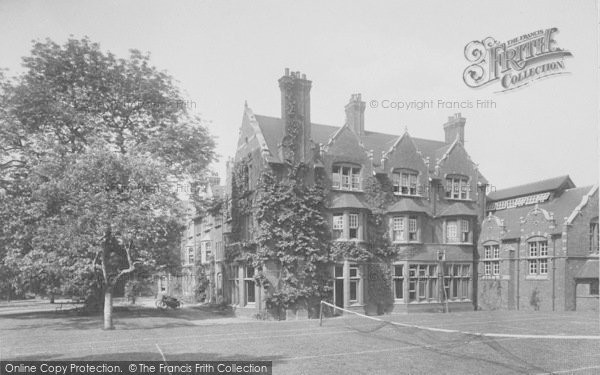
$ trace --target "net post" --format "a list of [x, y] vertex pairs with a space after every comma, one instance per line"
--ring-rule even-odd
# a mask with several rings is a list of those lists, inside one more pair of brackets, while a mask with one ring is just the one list
[[322, 326], [323, 314], [323, 302], [321, 299], [320, 304], [320, 311], [319, 326]]

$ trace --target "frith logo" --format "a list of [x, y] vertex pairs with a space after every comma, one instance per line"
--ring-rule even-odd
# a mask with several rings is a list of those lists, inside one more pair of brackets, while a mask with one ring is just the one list
[[466, 59], [473, 64], [466, 68], [463, 74], [463, 79], [466, 85], [473, 88], [478, 88], [499, 81], [502, 88], [499, 92], [506, 91], [521, 87], [541, 78], [568, 73], [565, 69], [564, 58], [573, 56], [570, 52], [558, 47], [554, 37], [558, 31], [557, 27], [544, 30], [539, 30], [512, 39], [502, 44], [491, 37], [486, 38], [481, 41], [473, 41], [466, 45], [464, 52]]

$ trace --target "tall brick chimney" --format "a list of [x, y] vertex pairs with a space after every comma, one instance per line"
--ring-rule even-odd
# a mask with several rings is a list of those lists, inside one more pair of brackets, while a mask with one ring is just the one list
[[292, 72], [286, 67], [285, 74], [278, 80], [281, 92], [281, 117], [284, 122], [284, 137], [282, 140], [280, 152], [283, 159], [295, 162], [305, 162], [311, 159], [311, 140], [310, 99], [310, 91], [312, 82], [306, 79], [306, 75], [299, 72]]
[[466, 121], [466, 118], [462, 117], [460, 113], [457, 113], [453, 116], [448, 117], [448, 121], [443, 125], [445, 133], [445, 143], [449, 144], [453, 143], [458, 135], [460, 144], [461, 142], [464, 146], [464, 129]]
[[360, 135], [364, 135], [364, 113], [366, 106], [365, 102], [361, 101], [361, 94], [359, 93], [357, 94], [352, 94], [349, 103], [345, 107], [346, 119], [346, 123], [354, 130], [356, 134]]

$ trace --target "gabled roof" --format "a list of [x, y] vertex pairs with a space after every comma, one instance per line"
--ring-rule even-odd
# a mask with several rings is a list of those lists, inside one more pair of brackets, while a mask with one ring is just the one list
[[475, 203], [469, 202], [453, 202], [441, 210], [437, 217], [460, 216], [477, 216], [478, 214]]
[[490, 201], [494, 201], [523, 196], [537, 193], [554, 191], [574, 188], [575, 185], [568, 175], [564, 175], [535, 182], [508, 188], [495, 191], [488, 194], [488, 198]]
[[331, 203], [328, 208], [333, 209], [351, 208], [362, 209], [368, 209], [367, 205], [361, 202], [355, 194], [351, 193], [340, 193], [334, 192], [331, 201]]
[[[272, 156], [277, 158], [279, 145], [284, 135], [284, 124], [281, 118], [259, 115], [254, 115], [270, 151]], [[398, 139], [400, 135], [394, 135], [369, 131], [365, 131], [359, 138], [366, 150], [373, 150], [374, 161], [377, 165], [381, 160], [383, 153], [388, 151]], [[435, 163], [435, 159], [439, 149], [449, 147], [445, 142], [411, 137], [413, 142], [424, 159], [429, 156], [432, 168]], [[311, 139], [316, 143], [327, 144], [332, 136], [342, 127], [311, 123]]]
[[[548, 201], [537, 204], [537, 207], [544, 210], [553, 215], [556, 223], [554, 231], [552, 233], [556, 234], [562, 232], [562, 225], [564, 222], [580, 204], [584, 196], [588, 194], [593, 187], [589, 186], [586, 187], [567, 189], [559, 196], [552, 198]], [[504, 222], [506, 227], [506, 234], [503, 238], [516, 238], [520, 237], [520, 218], [525, 218], [529, 212], [536, 207], [530, 205], [519, 207], [495, 211], [494, 215], [505, 221]]]
[[420, 213], [424, 213], [431, 216], [428, 206], [423, 203], [421, 199], [402, 198], [387, 209], [387, 213], [413, 212]]

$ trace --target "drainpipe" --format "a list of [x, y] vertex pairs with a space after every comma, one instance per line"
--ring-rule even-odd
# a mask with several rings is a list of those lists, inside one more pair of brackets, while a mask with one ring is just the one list
[[516, 248], [517, 253], [516, 262], [517, 262], [516, 273], [516, 309], [519, 310], [520, 308], [520, 264], [521, 260], [520, 251], [520, 237], [517, 242], [517, 250]]
[[555, 311], [555, 282], [556, 262], [556, 238], [554, 237], [552, 241], [553, 243], [553, 248], [552, 269], [552, 311]]

